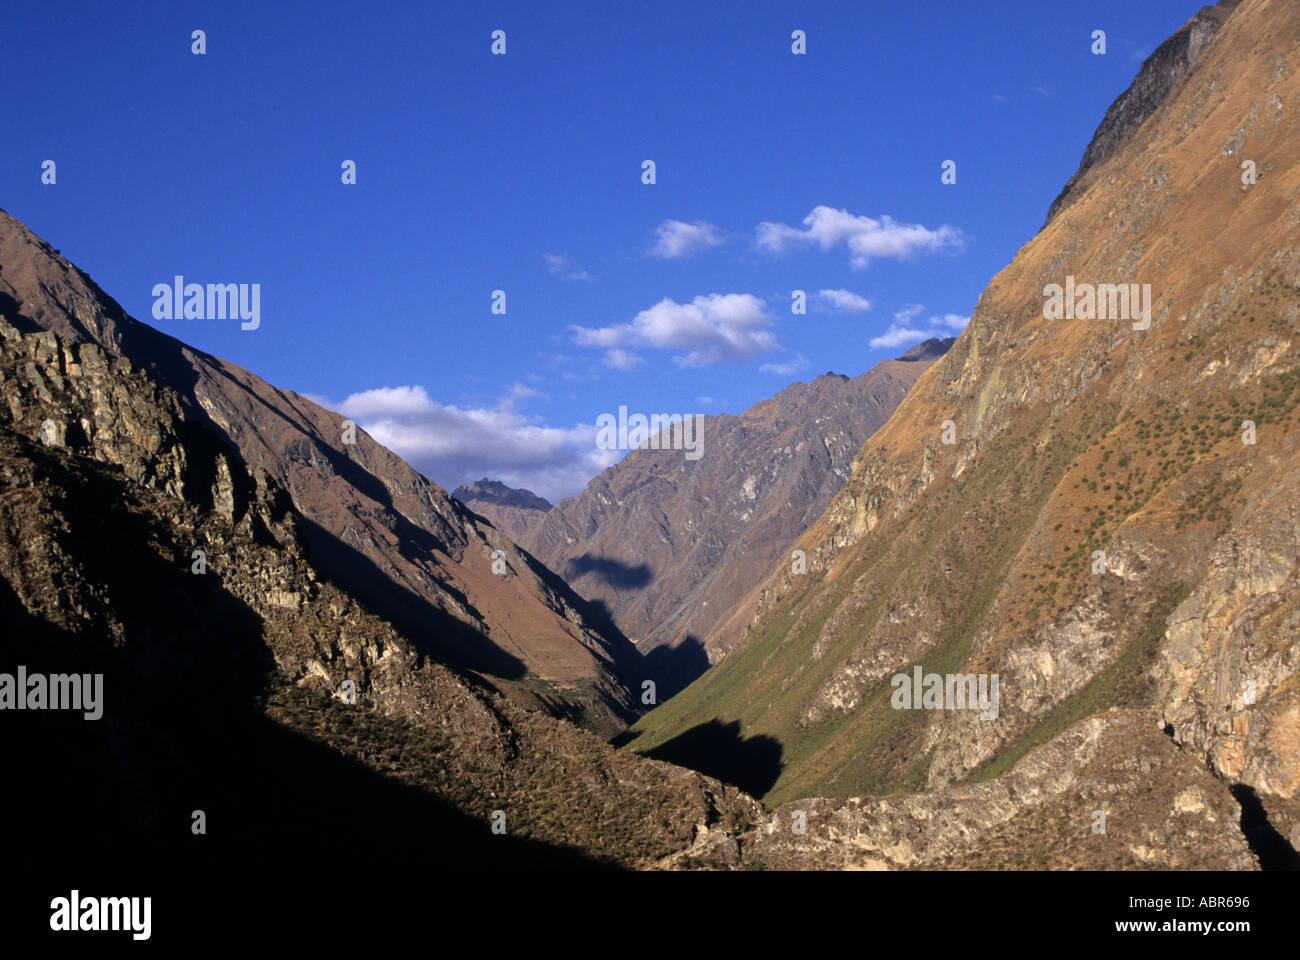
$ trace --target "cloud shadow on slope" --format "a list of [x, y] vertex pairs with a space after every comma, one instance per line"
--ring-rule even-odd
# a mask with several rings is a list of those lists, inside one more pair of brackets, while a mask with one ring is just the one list
[[746, 738], [742, 736], [739, 721], [726, 723], [716, 719], [698, 725], [644, 754], [649, 757], [692, 769], [738, 787], [754, 797], [761, 797], [771, 789], [782, 772], [783, 745], [772, 736], [762, 735]]

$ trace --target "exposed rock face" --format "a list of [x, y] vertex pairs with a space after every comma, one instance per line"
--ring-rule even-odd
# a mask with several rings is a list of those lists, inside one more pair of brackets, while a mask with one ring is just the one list
[[300, 531], [288, 498], [262, 469], [249, 470], [209, 433], [186, 422], [179, 398], [123, 359], [107, 356], [96, 343], [68, 343], [50, 332], [24, 335], [0, 316], [0, 425], [45, 445], [118, 466], [129, 480], [213, 511], [231, 521], [248, 524], [248, 533], [259, 541], [298, 551]]
[[474, 483], [456, 488], [450, 495], [486, 519], [517, 543], [524, 543], [532, 531], [552, 507], [550, 502], [526, 489], [512, 488], [501, 482], [483, 478]]
[[[229, 456], [274, 479], [292, 498], [316, 567], [443, 662], [497, 678], [524, 702], [540, 703], [608, 733], [617, 730], [638, 708], [633, 691], [642, 668], [636, 649], [546, 568], [358, 428], [354, 443], [344, 443], [343, 418], [290, 391], [279, 390], [243, 369], [196, 350], [133, 319], [91, 281], [17, 221], [0, 210], [0, 315], [22, 333], [48, 331], [59, 335], [71, 350], [97, 344], [106, 363], [123, 357], [175, 393], [188, 422], [219, 437]], [[494, 560], [504, 560], [506, 574], [494, 573]]]
[[[1027, 756], [1009, 773], [993, 781], [945, 787], [927, 793], [884, 797], [795, 801], [775, 809], [747, 847], [747, 862], [768, 869], [1038, 869], [1145, 869], [1254, 870], [1258, 864], [1238, 826], [1242, 811], [1225, 786], [1163, 736], [1150, 711], [1119, 711], [1091, 717]], [[806, 829], [798, 835], [792, 828], [798, 819]]]
[[[1087, 170], [1087, 183], [991, 283], [954, 347], [922, 377], [892, 418], [864, 446], [843, 489], [800, 543], [810, 559], [806, 576], [777, 567], [747, 637], [719, 666], [635, 726], [634, 749], [651, 750], [706, 722], [738, 723], [744, 737], [770, 737], [782, 745], [784, 767], [766, 798], [783, 803], [808, 795], [844, 797], [942, 789], [1003, 774], [1030, 751], [1093, 715], [1114, 707], [1154, 711], [1183, 751], [1239, 791], [1252, 791], [1284, 837], [1295, 829], [1300, 782], [1297, 579], [1300, 567], [1300, 170], [1294, 163], [1300, 95], [1300, 6], [1243, 0], [1150, 115]], [[999, 675], [1001, 709], [991, 721], [970, 710], [893, 710], [890, 679], [920, 664], [927, 672]], [[1046, 319], [1047, 287], [1080, 283], [1151, 284], [1150, 327], [1133, 317]], [[1257, 165], [1258, 182], [1243, 182], [1243, 158]]]
[[1138, 127], [1160, 107], [1171, 90], [1196, 62], [1240, 0], [1220, 0], [1215, 6], [1206, 6], [1156, 49], [1144, 62], [1131, 86], [1112, 103], [1087, 148], [1079, 167], [1050, 206], [1047, 216], [1049, 222], [1072, 197], [1078, 193], [1089, 170], [1112, 155], [1136, 133]]
[[910, 351], [907, 357], [881, 363], [856, 378], [830, 374], [790, 386], [737, 416], [704, 416], [702, 457], [688, 461], [680, 450], [637, 449], [594, 479], [582, 493], [555, 506], [522, 542], [585, 597], [607, 609], [615, 624], [645, 652], [668, 646], [658, 657], [670, 681], [688, 681], [727, 652], [751, 615], [762, 578], [781, 560], [790, 563], [794, 541], [818, 517], [847, 477], [852, 458], [869, 435], [885, 421], [914, 382], [952, 342], [933, 340]]

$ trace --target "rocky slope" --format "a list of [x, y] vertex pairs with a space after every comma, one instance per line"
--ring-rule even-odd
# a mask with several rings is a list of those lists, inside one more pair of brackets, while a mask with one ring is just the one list
[[[990, 782], [943, 787], [926, 793], [842, 799], [815, 798], [788, 803], [772, 811], [746, 844], [746, 865], [765, 869], [947, 870], [1138, 869], [1256, 869], [1257, 861], [1239, 827], [1242, 811], [1225, 786], [1199, 764], [1179, 752], [1160, 731], [1151, 712], [1122, 710], [1082, 721], [1025, 758], [1008, 774]], [[689, 865], [689, 850], [669, 858], [673, 865]]]
[[[729, 724], [745, 739], [777, 743], [783, 762], [765, 795], [772, 801], [956, 789], [1003, 776], [1033, 750], [1108, 707], [1149, 711], [1184, 756], [1204, 765], [1259, 810], [1282, 843], [1300, 841], [1300, 618], [1296, 587], [1300, 563], [1300, 170], [1294, 165], [1300, 85], [1300, 5], [1244, 0], [1213, 12], [1222, 25], [1144, 119], [1097, 155], [1060, 209], [980, 296], [968, 328], [856, 456], [850, 479], [800, 543], [810, 559], [806, 575], [776, 569], [746, 639], [720, 665], [634, 727], [634, 749], [656, 751], [705, 724]], [[902, 710], [891, 707], [891, 677], [920, 665], [927, 672], [1000, 675], [1002, 704], [993, 719], [969, 710]], [[1046, 319], [1049, 284], [1150, 283], [1153, 307], [1148, 328], [1125, 319]]]
[[1079, 167], [1050, 206], [1047, 217], [1049, 222], [1080, 187], [1085, 176], [1091, 168], [1112, 155], [1134, 135], [1138, 128], [1162, 103], [1170, 91], [1195, 63], [1240, 0], [1220, 0], [1216, 5], [1204, 7], [1161, 45], [1145, 60], [1132, 84], [1109, 108], [1085, 151]]
[[[1255, 865], [1237, 825], [1240, 811], [1221, 784], [1154, 730], [1154, 715], [1115, 715], [1078, 724], [990, 785], [870, 803], [812, 800], [771, 813], [736, 788], [678, 766], [615, 750], [588, 732], [515, 703], [446, 669], [315, 571], [292, 500], [264, 470], [247, 468], [207, 427], [190, 422], [180, 396], [94, 343], [68, 343], [49, 331], [26, 335], [0, 320], [0, 616], [0, 671], [103, 674], [102, 717], [89, 722], [75, 712], [4, 711], [0, 758], [8, 771], [42, 771], [9, 798], [8, 812], [25, 828], [9, 838], [10, 854], [79, 867], [125, 858], [137, 866], [254, 869], [270, 860], [325, 869], [570, 868], [750, 869], [1170, 865], [1236, 869]], [[1104, 836], [1079, 828], [1098, 804], [1116, 820]], [[784, 827], [797, 811], [808, 828], [797, 835]], [[1172, 857], [1152, 860], [1163, 842], [1172, 842]], [[96, 803], [85, 805], [85, 784], [95, 784]]]
[[757, 585], [782, 557], [789, 561], [795, 540], [822, 513], [847, 477], [853, 456], [870, 434], [885, 421], [914, 382], [952, 342], [933, 340], [912, 349], [906, 357], [882, 362], [855, 379], [828, 373], [808, 383], [796, 383], [738, 415], [704, 416], [702, 457], [691, 461], [675, 450], [637, 449], [592, 480], [583, 492], [554, 506], [520, 541], [590, 601], [603, 607], [622, 631], [648, 653], [670, 693], [724, 655], [754, 611]]
[[96, 344], [107, 358], [125, 358], [162, 386], [173, 388], [191, 423], [221, 437], [229, 455], [274, 479], [292, 497], [317, 568], [440, 660], [490, 677], [522, 702], [546, 705], [608, 733], [618, 729], [638, 706], [634, 693], [642, 667], [636, 649], [559, 579], [516, 546], [505, 534], [485, 523], [358, 428], [353, 444], [344, 442], [343, 418], [292, 392], [277, 389], [247, 371], [189, 347], [130, 317], [88, 278], [13, 218], [0, 210], [0, 315], [22, 332], [55, 332], [69, 344]]
[[471, 484], [457, 487], [450, 495], [478, 514], [486, 518], [496, 527], [517, 543], [523, 543], [552, 507], [550, 502], [526, 489], [512, 488], [503, 483], [485, 477]]
[[[78, 713], [5, 710], [0, 755], [10, 771], [41, 771], [6, 806], [25, 828], [9, 840], [18, 850], [68, 865], [106, 862], [249, 865], [288, 855], [296, 864], [514, 867], [647, 866], [690, 848], [701, 829], [738, 836], [754, 827], [762, 809], [738, 791], [694, 772], [616, 751], [586, 730], [514, 703], [438, 664], [313, 569], [291, 498], [263, 470], [248, 470], [187, 417], [179, 397], [121, 358], [109, 358], [98, 345], [68, 343], [49, 332], [26, 336], [0, 322], [0, 599], [6, 629], [0, 635], [0, 671], [103, 673], [103, 717], [89, 722]], [[737, 864], [735, 841], [713, 845], [711, 866]], [[203, 810], [209, 833], [192, 833], [193, 811]], [[505, 834], [491, 833], [492, 814], [504, 812]], [[94, 785], [95, 804], [84, 803], [87, 782]]]

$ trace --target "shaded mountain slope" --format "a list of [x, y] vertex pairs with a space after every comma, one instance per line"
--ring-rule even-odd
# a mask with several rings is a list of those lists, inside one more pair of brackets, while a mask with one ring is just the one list
[[[230, 455], [263, 470], [293, 497], [316, 567], [441, 660], [462, 668], [520, 683], [508, 688], [523, 699], [543, 703], [611, 732], [636, 710], [632, 690], [641, 669], [635, 649], [553, 574], [358, 428], [354, 443], [344, 443], [342, 418], [293, 392], [279, 390], [245, 370], [194, 349], [131, 318], [89, 279], [13, 218], [0, 211], [0, 314], [21, 331], [50, 330], [71, 343], [96, 343], [111, 357], [124, 357], [177, 394], [191, 422], [225, 437]], [[507, 562], [504, 576], [492, 572], [495, 551]]]
[[[720, 665], [634, 726], [632, 748], [649, 751], [706, 722], [735, 723], [743, 737], [772, 737], [786, 761], [767, 798], [779, 803], [810, 795], [837, 798], [976, 783], [1003, 776], [1036, 747], [1109, 707], [1141, 709], [1156, 719], [1185, 755], [1258, 800], [1280, 836], [1300, 840], [1300, 519], [1300, 170], [1295, 165], [1300, 79], [1300, 5], [1244, 0], [1149, 117], [1088, 171], [1083, 187], [988, 285], [964, 333], [857, 455], [850, 480], [800, 543], [810, 556], [807, 575], [776, 570], [746, 639]], [[970, 710], [893, 710], [890, 678], [920, 665], [926, 672], [1000, 675], [1002, 704], [992, 720]], [[1045, 319], [1047, 288], [1069, 276], [1081, 283], [1150, 283], [1154, 303], [1148, 330], [1123, 319]], [[1242, 183], [1242, 159], [1255, 161], [1258, 183]]]

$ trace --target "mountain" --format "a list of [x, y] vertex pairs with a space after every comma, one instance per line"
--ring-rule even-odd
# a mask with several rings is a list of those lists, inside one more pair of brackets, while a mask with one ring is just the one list
[[[525, 616], [561, 610], [600, 664], [629, 655], [588, 606], [545, 569], [437, 487], [406, 476], [364, 435], [347, 445], [334, 415], [136, 323], [20, 224], [0, 223], [0, 764], [23, 784], [5, 796], [14, 861], [85, 869], [103, 864], [384, 875], [393, 868], [876, 869], [1247, 869], [1297, 864], [1300, 712], [1300, 472], [1300, 181], [1289, 109], [1300, 100], [1300, 7], [1242, 0], [1153, 110], [1087, 170], [1043, 229], [987, 287], [963, 336], [922, 374], [889, 419], [859, 450], [828, 507], [796, 541], [808, 565], [773, 562], [745, 634], [716, 667], [637, 724], [628, 750], [523, 702], [593, 721], [539, 674], [506, 680], [464, 662], [505, 649]], [[1049, 289], [1076, 283], [1151, 283], [1150, 324], [1055, 316]], [[1001, 679], [1001, 694], [977, 713], [917, 697], [921, 709], [893, 709], [912, 672]], [[523, 597], [507, 602], [465, 568], [497, 543]], [[386, 584], [420, 583], [435, 582], [401, 627], [375, 608], [403, 609]], [[84, 674], [95, 711], [40, 709]], [[473, 589], [493, 620], [458, 610], [457, 584]], [[613, 712], [627, 684], [602, 665], [610, 682]], [[29, 689], [24, 710], [13, 709], [17, 675]], [[797, 388], [835, 390], [834, 375]], [[400, 546], [385, 554], [381, 528]]]
[[[1284, 861], [1300, 841], [1300, 545], [1300, 170], [1292, 161], [1300, 144], [1293, 115], [1300, 98], [1300, 5], [1244, 0], [1212, 9], [1218, 30], [1130, 124], [1104, 123], [1062, 204], [980, 296], [968, 327], [857, 454], [848, 481], [798, 544], [809, 556], [806, 574], [775, 564], [745, 638], [723, 662], [633, 727], [631, 747], [658, 756], [696, 731], [722, 725], [778, 745], [784, 764], [760, 793], [771, 804], [818, 796], [834, 807], [840, 836], [875, 828], [870, 803], [842, 798], [974, 790], [1025, 767], [1035, 750], [1125, 710], [1232, 789], [1257, 840], [1266, 835]], [[896, 676], [911, 677], [918, 666], [926, 674], [1001, 678], [999, 710], [898, 709]], [[1122, 312], [1117, 290], [1103, 292], [1105, 319], [1088, 319], [1086, 284], [1150, 284], [1150, 323]], [[1054, 304], [1074, 284], [1079, 315], [1059, 315]], [[1099, 805], [1117, 781], [1108, 775], [1088, 788]], [[1067, 750], [1057, 755], [1062, 777], [1079, 775]], [[1169, 68], [1159, 50], [1142, 68], [1145, 75]], [[1088, 822], [1075, 819], [1070, 829], [1085, 844]], [[1183, 31], [1196, 41], [1203, 12]], [[1124, 95], [1107, 117], [1127, 112]]]
[[442, 662], [495, 679], [498, 688], [525, 703], [541, 705], [609, 733], [619, 729], [639, 705], [633, 694], [642, 665], [635, 648], [554, 574], [358, 428], [353, 443], [345, 442], [344, 418], [291, 391], [279, 390], [244, 369], [192, 348], [132, 318], [85, 275], [9, 215], [0, 210], [0, 311], [19, 332], [51, 331], [70, 343], [96, 343], [109, 358], [124, 358], [162, 386], [174, 390], [190, 421], [221, 436], [229, 456], [263, 471], [291, 496], [315, 567]]
[[952, 341], [931, 340], [854, 378], [828, 373], [806, 384], [796, 383], [738, 415], [703, 415], [703, 449], [697, 460], [674, 450], [636, 449], [592, 480], [580, 495], [561, 501], [534, 524], [520, 541], [589, 601], [604, 608], [619, 629], [648, 654], [670, 692], [727, 652], [753, 611], [757, 585], [825, 509], [848, 476], [851, 460], [864, 441], [888, 418], [907, 391]]
[[490, 522], [517, 543], [522, 543], [552, 507], [550, 502], [528, 490], [512, 488], [503, 483], [485, 477], [471, 484], [457, 487], [450, 495]]
[[1091, 168], [1113, 154], [1130, 139], [1141, 125], [1161, 104], [1169, 92], [1199, 58], [1240, 0], [1221, 0], [1216, 5], [1204, 7], [1147, 58], [1131, 86], [1112, 103], [1086, 149], [1079, 167], [1050, 206], [1047, 216], [1049, 222], [1067, 201], [1070, 195]]
[[[50, 332], [24, 335], [0, 319], [0, 614], [0, 688], [21, 669], [30, 678], [80, 674], [100, 677], [93, 721], [76, 710], [4, 710], [0, 757], [8, 770], [35, 773], [5, 808], [24, 827], [7, 840], [13, 856], [82, 868], [125, 857], [138, 868], [263, 870], [270, 862], [319, 869], [366, 869], [775, 868], [977, 866], [1095, 867], [1133, 864], [1138, 839], [1167, 866], [1250, 869], [1255, 861], [1235, 825], [1240, 813], [1224, 786], [1148, 724], [1121, 714], [1094, 719], [1037, 751], [1010, 773], [977, 789], [871, 802], [872, 831], [853, 832], [853, 806], [823, 801], [770, 812], [738, 789], [688, 769], [614, 749], [587, 731], [516, 704], [436, 663], [312, 568], [300, 516], [273, 477], [231, 456], [218, 435], [188, 419], [180, 396], [93, 343], [70, 343]], [[1061, 821], [1087, 814], [1089, 785], [1101, 778], [1115, 787], [1115, 829], [1081, 851], [1061, 842]], [[780, 753], [720, 729], [717, 754], [757, 757], [779, 768]], [[808, 820], [805, 836], [786, 828], [796, 814]], [[1075, 759], [1073, 775], [1062, 776], [1058, 754]], [[85, 783], [96, 784], [96, 803], [84, 804]], [[918, 836], [922, 816], [940, 825]]]
[[[9, 838], [13, 855], [82, 869], [125, 860], [137, 867], [262, 869], [274, 863], [329, 870], [344, 862], [357, 869], [642, 867], [690, 851], [702, 857], [701, 832], [710, 833], [709, 866], [737, 864], [736, 836], [753, 829], [763, 810], [740, 791], [694, 772], [616, 750], [588, 731], [516, 703], [444, 667], [314, 569], [304, 523], [289, 495], [264, 469], [245, 466], [205, 424], [191, 420], [181, 396], [97, 344], [68, 342], [48, 331], [25, 335], [0, 318], [0, 704], [0, 762], [29, 781], [6, 800], [6, 813], [24, 826]], [[35, 709], [61, 676], [98, 675], [97, 712]], [[24, 710], [13, 710], [13, 678], [26, 675]], [[500, 835], [491, 829], [496, 810], [504, 817]]]

